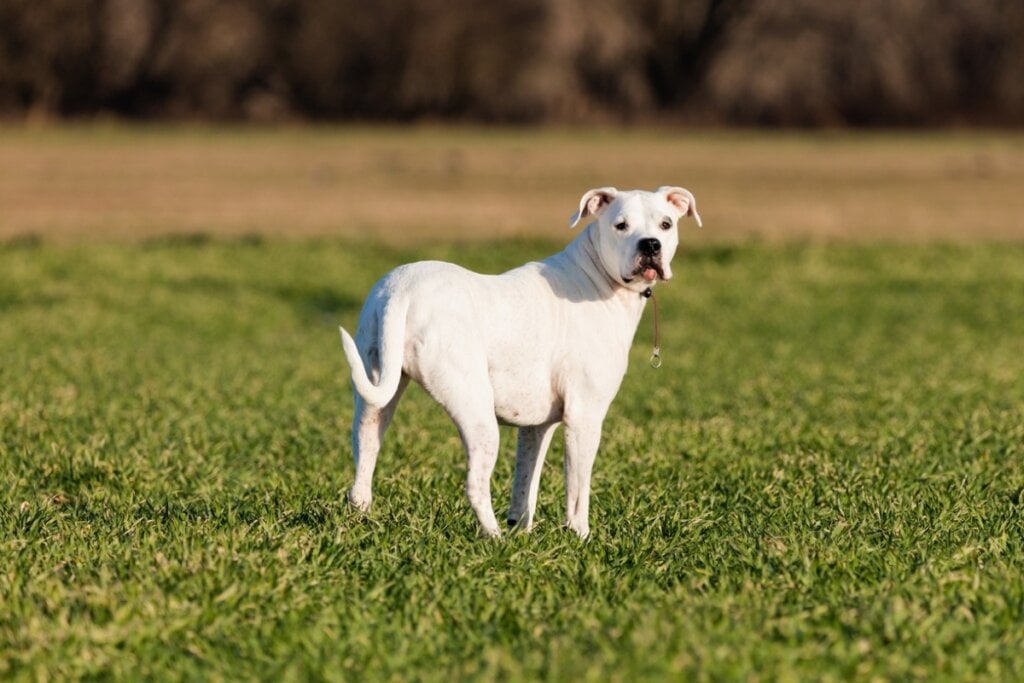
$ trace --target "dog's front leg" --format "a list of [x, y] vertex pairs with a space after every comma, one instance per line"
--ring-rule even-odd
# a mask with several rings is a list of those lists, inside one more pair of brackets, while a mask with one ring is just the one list
[[566, 423], [565, 476], [566, 502], [566, 525], [582, 538], [589, 536], [589, 502], [591, 475], [600, 440], [601, 430], [601, 421], [586, 420], [579, 423]]
[[509, 527], [517, 526], [523, 530], [530, 530], [533, 525], [537, 501], [541, 471], [552, 437], [557, 427], [557, 423], [549, 425], [522, 427], [518, 430], [517, 452], [510, 506], [507, 517]]

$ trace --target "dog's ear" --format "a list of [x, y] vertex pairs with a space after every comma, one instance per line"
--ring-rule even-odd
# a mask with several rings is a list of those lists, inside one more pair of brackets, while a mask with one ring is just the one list
[[575, 227], [578, 222], [583, 218], [593, 215], [598, 215], [609, 205], [613, 202], [619, 191], [613, 187], [594, 188], [583, 194], [580, 201], [579, 209], [570, 219], [570, 227]]
[[692, 216], [696, 221], [699, 227], [702, 227], [702, 222], [696, 207], [696, 200], [691, 192], [681, 187], [669, 186], [663, 186], [658, 189], [656, 193], [664, 195], [666, 200], [677, 208], [682, 216]]

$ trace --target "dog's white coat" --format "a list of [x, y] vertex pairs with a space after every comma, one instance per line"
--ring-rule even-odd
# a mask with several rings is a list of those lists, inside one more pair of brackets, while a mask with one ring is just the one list
[[[352, 441], [356, 472], [348, 500], [363, 511], [370, 507], [372, 477], [383, 436], [409, 379], [415, 380], [443, 406], [458, 427], [468, 458], [467, 496], [486, 537], [501, 535], [491, 502], [490, 480], [499, 449], [498, 421], [519, 427], [517, 455], [508, 524], [528, 529], [533, 525], [542, 462], [557, 424], [565, 424], [566, 525], [585, 538], [589, 533], [588, 512], [591, 476], [604, 418], [627, 368], [628, 354], [646, 299], [641, 293], [656, 282], [647, 280], [656, 270], [665, 281], [671, 277], [670, 262], [678, 243], [676, 223], [681, 216], [691, 215], [700, 223], [693, 194], [675, 186], [651, 192], [598, 188], [585, 193], [571, 225], [590, 215], [597, 219], [560, 253], [499, 275], [481, 275], [444, 262], [420, 262], [398, 267], [374, 285], [361, 312], [356, 340], [340, 330], [356, 393]], [[644, 256], [641, 241], [649, 252], [652, 238], [660, 241], [660, 257]]]

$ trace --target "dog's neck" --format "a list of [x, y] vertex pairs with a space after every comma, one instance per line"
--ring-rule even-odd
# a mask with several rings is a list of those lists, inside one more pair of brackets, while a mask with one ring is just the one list
[[591, 224], [586, 227], [578, 237], [566, 247], [565, 252], [575, 252], [582, 257], [574, 259], [602, 297], [611, 300], [619, 300], [632, 304], [630, 308], [642, 309], [646, 298], [629, 288], [624, 286], [610, 274], [601, 258], [596, 241], [596, 224]]
[[647, 300], [640, 292], [625, 286], [609, 273], [600, 255], [596, 240], [597, 224], [590, 224], [561, 251], [545, 259], [543, 264], [553, 267], [545, 277], [550, 277], [550, 286], [562, 298], [575, 302], [589, 302], [600, 303], [609, 310], [625, 316], [626, 325], [619, 324], [615, 327], [627, 335], [626, 344], [631, 342]]

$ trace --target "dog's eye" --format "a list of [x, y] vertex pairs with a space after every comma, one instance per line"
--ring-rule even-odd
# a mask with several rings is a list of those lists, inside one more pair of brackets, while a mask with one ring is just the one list
[[616, 230], [620, 231], [624, 231], [626, 230], [628, 226], [626, 222], [624, 221], [620, 221], [620, 222], [615, 224], [614, 226]]
[[661, 224], [661, 228], [664, 230], [668, 230], [672, 228], [672, 223], [668, 220], [664, 220]]

